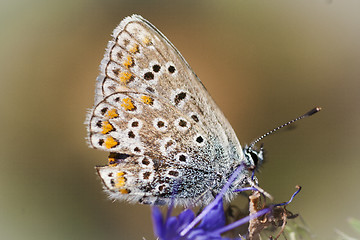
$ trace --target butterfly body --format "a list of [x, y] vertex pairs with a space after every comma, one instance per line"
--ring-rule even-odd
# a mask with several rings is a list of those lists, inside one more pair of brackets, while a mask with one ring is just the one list
[[[180, 205], [205, 204], [211, 201], [225, 183], [235, 168], [241, 164], [248, 166], [254, 165], [250, 155], [244, 153], [234, 131], [201, 82], [180, 53], [162, 33], [140, 16], [134, 15], [124, 19], [113, 33], [113, 39], [109, 43], [100, 67], [100, 74], [97, 79], [95, 97], [95, 105], [88, 115], [87, 121], [89, 134], [88, 139], [90, 147], [110, 152], [108, 166], [96, 168], [111, 198], [150, 204], [169, 204], [173, 202]], [[233, 184], [231, 190], [246, 184], [249, 172], [244, 169]], [[234, 194], [230, 191], [224, 196], [229, 200]]]

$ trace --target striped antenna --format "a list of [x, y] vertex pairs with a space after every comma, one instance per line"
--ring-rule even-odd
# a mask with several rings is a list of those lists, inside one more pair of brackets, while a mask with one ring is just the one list
[[257, 143], [262, 140], [262, 139], [275, 132], [282, 128], [291, 124], [297, 121], [307, 117], [311, 116], [316, 113], [320, 111], [321, 109], [321, 107], [316, 107], [301, 116], [294, 119], [286, 123], [281, 125], [274, 129], [266, 133], [258, 138], [250, 144], [249, 149], [252, 149], [256, 143]]

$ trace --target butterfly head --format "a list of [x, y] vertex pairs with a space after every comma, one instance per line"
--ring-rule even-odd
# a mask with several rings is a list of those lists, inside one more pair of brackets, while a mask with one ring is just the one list
[[264, 153], [263, 146], [262, 144], [259, 150], [254, 149], [250, 146], [245, 146], [244, 150], [243, 150], [249, 169], [256, 169], [263, 163], [264, 159]]

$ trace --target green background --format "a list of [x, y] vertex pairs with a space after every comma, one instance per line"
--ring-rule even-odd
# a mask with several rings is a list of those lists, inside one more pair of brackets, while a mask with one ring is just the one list
[[272, 194], [278, 202], [287, 200], [298, 183], [304, 189], [289, 207], [292, 212], [299, 212], [317, 239], [335, 239], [335, 228], [353, 235], [346, 222], [347, 217], [360, 218], [359, 200], [360, 164], [359, 149], [360, 123], [360, 1], [354, 0], [261, 1], [257, 0], [195, 1], [62, 1], [18, 0], [0, 2], [0, 104], [1, 108], [0, 129], [0, 239], [143, 239], [153, 239], [149, 207], [118, 202], [112, 203], [102, 191], [101, 183], [95, 173], [94, 166], [106, 163], [107, 153], [88, 148], [85, 141], [86, 129], [84, 123], [86, 110], [92, 107], [95, 81], [100, 61], [111, 32], [124, 17], [137, 13], [148, 19], [170, 39], [191, 65], [231, 123], [243, 145], [274, 127], [303, 113], [317, 105], [325, 109], [311, 118], [300, 122], [293, 128], [283, 130], [263, 140], [267, 153], [267, 161], [258, 176], [262, 187]]

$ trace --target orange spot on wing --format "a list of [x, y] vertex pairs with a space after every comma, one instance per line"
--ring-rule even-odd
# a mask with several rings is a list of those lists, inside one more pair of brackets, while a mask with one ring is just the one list
[[107, 121], [104, 121], [102, 124], [102, 129], [103, 129], [101, 133], [104, 134], [105, 134], [113, 130], [113, 126]]
[[120, 105], [127, 111], [131, 111], [136, 109], [136, 108], [133, 103], [131, 99], [129, 98], [125, 98], [121, 101], [124, 102]]
[[134, 63], [132, 57], [131, 56], [127, 56], [126, 60], [123, 62], [123, 65], [127, 68], [131, 67], [133, 64]]
[[111, 109], [110, 111], [109, 109], [105, 115], [105, 117], [109, 118], [110, 119], [118, 117], [118, 115], [116, 111], [116, 109]]
[[108, 165], [111, 166], [117, 166], [118, 164], [115, 159], [116, 158], [108, 158]]
[[153, 105], [153, 98], [152, 98], [148, 96], [143, 95], [142, 97], [141, 95], [141, 101], [146, 104], [149, 105]]
[[110, 136], [108, 137], [107, 138], [104, 143], [106, 148], [109, 149], [118, 145], [119, 144], [115, 139]]
[[115, 186], [119, 188], [119, 187], [123, 187], [124, 186], [126, 182], [126, 178], [124, 177], [119, 177], [117, 180], [117, 182]]
[[127, 189], [121, 189], [118, 191], [122, 194], [128, 194], [129, 193]]
[[135, 53], [139, 51], [139, 47], [138, 44], [134, 44], [132, 48], [131, 48], [128, 50], [132, 53]]
[[144, 37], [142, 41], [145, 45], [150, 45], [151, 43], [151, 41], [149, 37]]
[[119, 77], [121, 82], [125, 84], [129, 82], [131, 80], [132, 76], [132, 74], [128, 72], [120, 72]]

